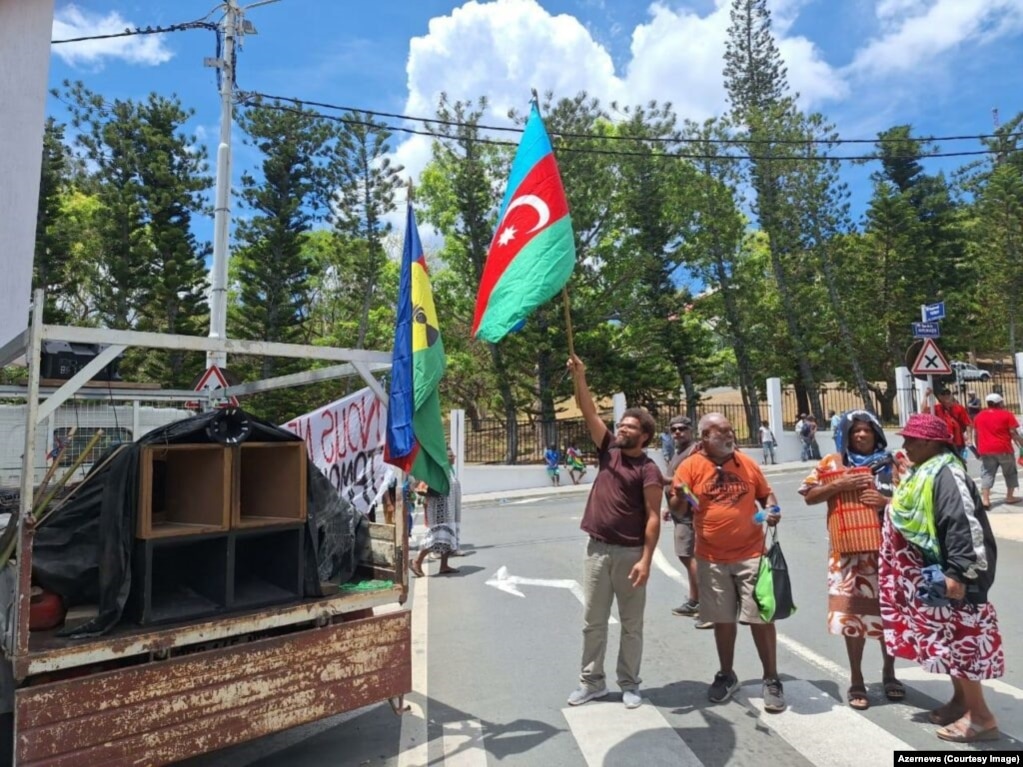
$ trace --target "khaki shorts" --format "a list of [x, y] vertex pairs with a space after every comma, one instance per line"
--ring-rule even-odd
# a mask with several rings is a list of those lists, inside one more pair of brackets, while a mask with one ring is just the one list
[[677, 557], [683, 558], [689, 558], [693, 556], [694, 552], [695, 538], [692, 520], [692, 516], [688, 515], [685, 521], [680, 521], [673, 517], [674, 527], [674, 550]]
[[720, 564], [697, 558], [697, 568], [699, 595], [699, 620], [715, 623], [732, 623], [763, 624], [754, 597], [754, 590], [759, 567], [760, 558], [756, 557], [734, 563]]

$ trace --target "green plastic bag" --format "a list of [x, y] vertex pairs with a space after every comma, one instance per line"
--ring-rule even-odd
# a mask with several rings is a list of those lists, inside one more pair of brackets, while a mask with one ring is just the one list
[[797, 608], [793, 600], [788, 568], [780, 544], [776, 539], [776, 530], [772, 527], [768, 533], [771, 537], [771, 545], [767, 549], [767, 538], [765, 534], [765, 543], [766, 553], [761, 556], [754, 593], [760, 616], [766, 622], [771, 622], [789, 617]]

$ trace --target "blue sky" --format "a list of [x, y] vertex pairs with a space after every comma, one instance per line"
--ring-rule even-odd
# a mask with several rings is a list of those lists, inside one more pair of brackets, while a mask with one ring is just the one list
[[[246, 37], [238, 59], [238, 88], [371, 110], [431, 116], [441, 90], [462, 100], [487, 95], [493, 108], [487, 122], [502, 123], [509, 107], [525, 108], [531, 86], [570, 97], [583, 88], [605, 102], [644, 103], [651, 99], [673, 102], [680, 117], [702, 120], [725, 110], [722, 62], [729, 0], [660, 0], [473, 0], [461, 3], [439, 0], [280, 0], [246, 12], [259, 34]], [[824, 112], [846, 138], [870, 138], [892, 125], [908, 123], [921, 135], [946, 136], [991, 133], [993, 107], [1007, 120], [1023, 108], [1023, 2], [1019, 0], [775, 0], [771, 3], [776, 38], [789, 70], [789, 81], [805, 108]], [[77, 78], [107, 98], [143, 98], [151, 91], [176, 95], [197, 113], [190, 128], [200, 141], [215, 147], [220, 112], [214, 73], [201, 62], [216, 52], [213, 32], [195, 31], [53, 46], [50, 85]], [[169, 25], [205, 17], [214, 5], [213, 0], [177, 0], [174, 4], [97, 0], [57, 1], [54, 39], [122, 31], [125, 27]], [[428, 140], [395, 135], [396, 158], [415, 177], [429, 158]], [[859, 215], [869, 194], [868, 167], [847, 165], [843, 173], [854, 192], [854, 212]], [[236, 135], [234, 177], [256, 160]], [[979, 149], [977, 141], [941, 142], [944, 151]], [[928, 170], [956, 167], [966, 160], [927, 161]], [[47, 112], [61, 119], [64, 107], [51, 96]]]

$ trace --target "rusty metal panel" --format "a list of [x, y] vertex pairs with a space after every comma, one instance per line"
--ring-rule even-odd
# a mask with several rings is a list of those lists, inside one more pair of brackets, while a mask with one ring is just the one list
[[169, 651], [199, 643], [221, 640], [242, 634], [275, 628], [403, 601], [405, 587], [396, 587], [373, 592], [340, 595], [309, 602], [264, 609], [254, 613], [230, 616], [168, 628], [132, 632], [121, 636], [111, 635], [92, 640], [51, 640], [52, 646], [33, 645], [33, 651], [26, 659], [15, 659], [15, 676], [20, 679], [30, 676], [139, 655]]
[[208, 652], [19, 690], [16, 694], [16, 752], [18, 765], [159, 765], [219, 749], [406, 693], [411, 689], [410, 612], [402, 611]]

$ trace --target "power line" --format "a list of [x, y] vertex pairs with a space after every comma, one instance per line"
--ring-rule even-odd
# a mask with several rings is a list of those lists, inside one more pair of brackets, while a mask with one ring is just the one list
[[[998, 150], [988, 149], [970, 151], [914, 153], [905, 155], [891, 154], [883, 156], [879, 154], [861, 155], [802, 155], [766, 156], [738, 154], [711, 154], [692, 152], [649, 152], [573, 147], [569, 144], [561, 144], [558, 148], [559, 152], [613, 156], [691, 160], [742, 161], [788, 161], [853, 162], [874, 161], [882, 159], [908, 159], [919, 160], [935, 158], [964, 157], [994, 154]], [[427, 136], [435, 139], [444, 137], [433, 131], [393, 125], [383, 125], [370, 121], [306, 110], [303, 106], [315, 102], [304, 102], [297, 99], [285, 99], [299, 106], [291, 107], [282, 104], [262, 103], [262, 107], [301, 115], [307, 117], [312, 116], [344, 124], [368, 127], [384, 128], [388, 131]], [[516, 147], [518, 142], [479, 137], [468, 139], [474, 143], [497, 146]], [[608, 137], [592, 134], [562, 134], [552, 131], [552, 136], [592, 139], [603, 139]], [[278, 98], [254, 92], [246, 92], [241, 100], [242, 104], [255, 98]], [[719, 143], [711, 140], [690, 139], [676, 143]], [[461, 127], [470, 125], [466, 123], [448, 122], [450, 126]], [[368, 115], [377, 114], [366, 110], [348, 110]], [[804, 147], [814, 142], [793, 142]], [[442, 121], [423, 119], [425, 123]], [[520, 133], [520, 129], [504, 129]], [[421, 118], [406, 118], [413, 121]]]
[[123, 32], [56, 40], [51, 40], [51, 45], [63, 44], [95, 40], [110, 39], [141, 35], [148, 35], [184, 31], [195, 29], [206, 29], [216, 31], [219, 27], [211, 22], [197, 20], [195, 21], [171, 25], [166, 27], [126, 28]]
[[[804, 146], [808, 144], [879, 144], [881, 139], [817, 139], [813, 138], [801, 139], [754, 140], [742, 139], [709, 139], [678, 137], [645, 137], [621, 135], [603, 135], [562, 131], [548, 131], [553, 135], [569, 138], [652, 143], [687, 143], [733, 145], [767, 144]], [[250, 91], [247, 96], [271, 99], [338, 111], [357, 112], [375, 117], [398, 119], [427, 124], [433, 124], [451, 127], [466, 127], [467, 123], [448, 120], [372, 110]], [[932, 137], [910, 137], [889, 140], [893, 143], [925, 142], [974, 141], [1023, 137], [1023, 131], [1004, 135], [998, 134], [959, 135]], [[477, 129], [499, 132], [522, 133], [523, 129], [519, 127], [476, 124]]]

